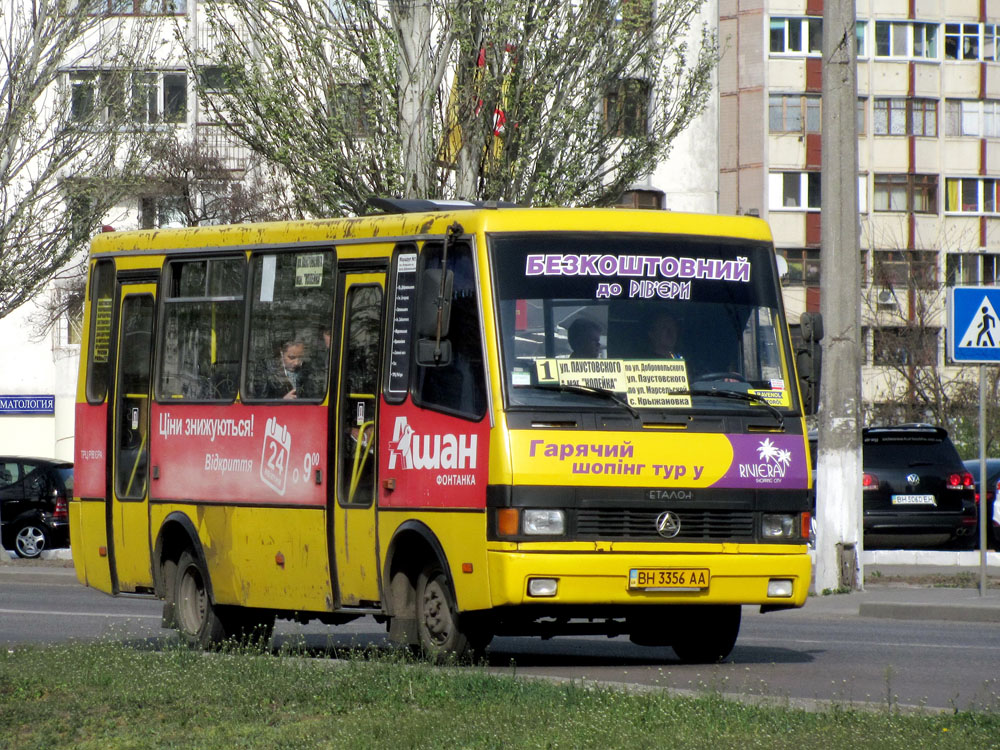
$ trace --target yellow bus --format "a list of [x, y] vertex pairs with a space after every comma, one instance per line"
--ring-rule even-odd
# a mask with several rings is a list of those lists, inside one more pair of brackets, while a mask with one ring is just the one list
[[769, 228], [755, 218], [601, 209], [530, 209], [449, 202], [380, 200], [385, 213], [355, 218], [100, 234], [91, 245], [76, 419], [75, 495], [69, 508], [73, 558], [80, 582], [111, 594], [145, 591], [164, 600], [164, 622], [194, 646], [207, 648], [254, 632], [269, 636], [277, 617], [339, 624], [366, 615], [385, 623], [391, 638], [433, 656], [478, 654], [495, 635], [625, 634], [638, 644], [671, 647], [685, 662], [725, 659], [737, 641], [743, 604], [770, 610], [803, 606], [810, 585], [809, 533], [812, 483], [804, 416]]

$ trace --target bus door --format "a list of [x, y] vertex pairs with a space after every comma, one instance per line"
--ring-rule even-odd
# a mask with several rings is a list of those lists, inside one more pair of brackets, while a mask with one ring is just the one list
[[379, 602], [379, 563], [377, 551], [375, 498], [378, 468], [376, 442], [380, 339], [384, 308], [385, 273], [345, 273], [340, 277], [343, 318], [335, 329], [340, 332], [340, 372], [337, 380], [335, 414], [335, 459], [330, 462], [336, 471], [332, 540], [335, 551], [336, 579], [342, 606], [358, 606]]
[[148, 474], [150, 375], [156, 285], [151, 283], [131, 283], [121, 285], [114, 401], [108, 456], [112, 459], [108, 524], [108, 537], [111, 542], [112, 580], [117, 582], [116, 591], [130, 591], [152, 585], [148, 505]]

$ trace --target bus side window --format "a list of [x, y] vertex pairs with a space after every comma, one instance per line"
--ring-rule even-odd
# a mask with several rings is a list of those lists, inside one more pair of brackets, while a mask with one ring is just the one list
[[86, 389], [88, 402], [92, 404], [101, 403], [105, 400], [109, 381], [111, 329], [113, 316], [115, 281], [115, 269], [113, 261], [99, 261], [92, 267], [89, 293], [91, 305]]
[[236, 397], [242, 345], [243, 296], [246, 261], [241, 257], [169, 262], [163, 302], [164, 324], [162, 356], [157, 389], [158, 399], [176, 399], [232, 401]]
[[257, 254], [251, 259], [250, 335], [244, 396], [251, 399], [290, 401], [307, 400], [315, 402], [323, 399], [327, 390], [330, 353], [326, 338], [332, 317], [334, 256], [331, 251], [312, 251], [306, 252]]
[[[454, 274], [450, 325], [447, 337], [451, 344], [451, 361], [443, 366], [417, 365], [416, 401], [419, 405], [476, 419], [484, 416], [486, 404], [486, 392], [479, 308], [479, 300], [471, 246], [462, 241], [449, 248], [447, 267]], [[442, 243], [426, 243], [422, 256], [422, 268], [441, 268]], [[422, 285], [418, 291], [420, 298], [417, 308], [423, 307], [427, 298], [436, 296], [440, 290]]]

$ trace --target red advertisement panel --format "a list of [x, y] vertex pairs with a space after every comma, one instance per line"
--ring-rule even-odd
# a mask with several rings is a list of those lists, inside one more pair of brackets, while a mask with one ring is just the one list
[[106, 496], [106, 463], [110, 458], [107, 454], [107, 404], [92, 405], [77, 403], [76, 410], [74, 464], [74, 496], [84, 498], [102, 498]]
[[[387, 507], [485, 508], [488, 477], [488, 453], [489, 423], [487, 418], [474, 422], [418, 408], [408, 400], [399, 406], [382, 404], [380, 423], [379, 458], [380, 474], [379, 505]], [[396, 488], [386, 490], [387, 480]]]
[[[264, 406], [155, 404], [152, 415], [150, 464], [154, 472], [150, 485], [152, 499], [188, 499], [211, 502], [325, 506], [328, 475], [326, 463], [326, 435], [327, 415], [324, 407], [315, 405]], [[321, 472], [321, 484], [316, 484], [317, 471]]]

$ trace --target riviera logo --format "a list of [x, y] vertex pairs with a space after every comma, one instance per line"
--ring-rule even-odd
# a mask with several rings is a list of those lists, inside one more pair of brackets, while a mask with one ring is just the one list
[[784, 479], [787, 470], [791, 463], [791, 450], [782, 449], [773, 443], [770, 438], [764, 438], [757, 447], [758, 463], [748, 464], [742, 462], [739, 466], [740, 478], [752, 478], [761, 483], [776, 483]]

